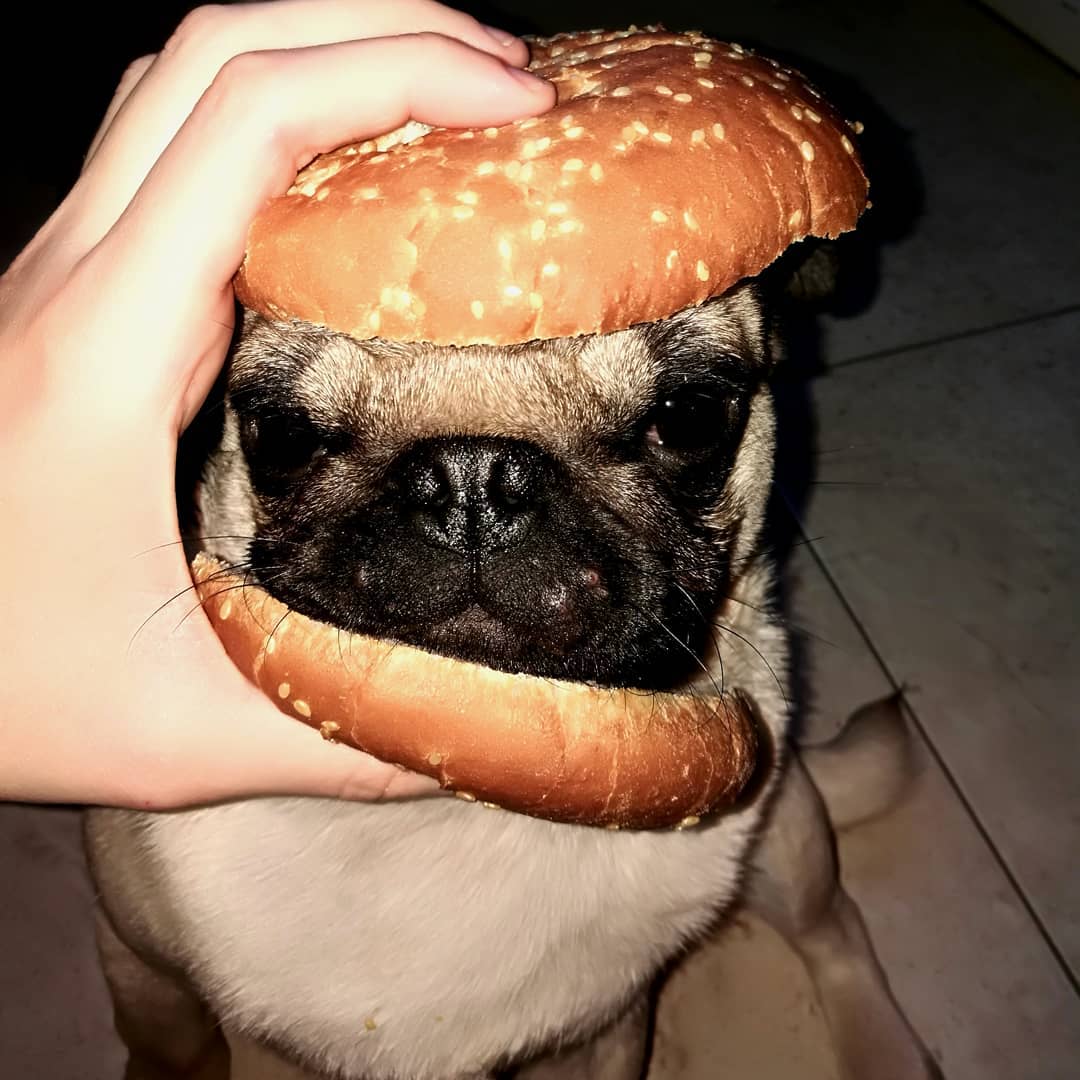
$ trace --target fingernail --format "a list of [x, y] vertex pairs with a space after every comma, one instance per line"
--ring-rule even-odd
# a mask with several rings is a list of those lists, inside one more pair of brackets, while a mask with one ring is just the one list
[[551, 85], [548, 81], [524, 70], [508, 65], [505, 70], [532, 93], [549, 93]]
[[494, 27], [485, 24], [481, 24], [483, 28], [496, 43], [503, 47], [509, 47], [516, 43], [519, 39], [513, 34], [507, 31]]

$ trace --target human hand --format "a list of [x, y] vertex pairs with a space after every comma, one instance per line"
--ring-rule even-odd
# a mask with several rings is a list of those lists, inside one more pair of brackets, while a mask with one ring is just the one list
[[367, 799], [434, 793], [435, 783], [328, 742], [275, 710], [234, 668], [194, 600], [180, 539], [173, 477], [178, 436], [196, 413], [221, 367], [233, 330], [232, 277], [242, 258], [248, 224], [266, 199], [286, 190], [299, 168], [319, 152], [392, 129], [409, 118], [444, 126], [496, 125], [544, 111], [554, 103], [553, 87], [518, 70], [528, 60], [525, 44], [429, 0], [283, 0], [195, 11], [158, 55], [135, 62], [125, 75], [73, 190], [0, 281], [0, 572], [5, 607], [0, 626], [0, 797], [162, 809], [245, 795], [296, 793]]

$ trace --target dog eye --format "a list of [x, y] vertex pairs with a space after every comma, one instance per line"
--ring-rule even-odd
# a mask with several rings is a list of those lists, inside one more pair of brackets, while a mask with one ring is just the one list
[[256, 486], [267, 491], [279, 491], [300, 479], [321, 459], [331, 452], [333, 441], [326, 433], [319, 431], [309, 419], [301, 414], [287, 412], [250, 413], [241, 417], [240, 426], [241, 444]]
[[661, 393], [645, 420], [645, 439], [648, 444], [677, 452], [688, 452], [709, 450], [727, 442], [740, 422], [744, 399], [743, 395], [729, 388], [700, 384], [686, 384]]

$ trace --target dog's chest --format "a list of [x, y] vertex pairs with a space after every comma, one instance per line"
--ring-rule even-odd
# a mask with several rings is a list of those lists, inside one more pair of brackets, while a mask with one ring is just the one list
[[264, 800], [148, 820], [148, 845], [180, 939], [172, 947], [228, 1025], [270, 1034], [340, 1066], [424, 1078], [435, 1061], [446, 1076], [537, 1043], [571, 1026], [590, 1026], [605, 1017], [732, 896], [753, 813], [681, 833], [630, 834], [552, 826], [507, 813], [437, 798], [423, 803], [365, 806], [310, 800]]

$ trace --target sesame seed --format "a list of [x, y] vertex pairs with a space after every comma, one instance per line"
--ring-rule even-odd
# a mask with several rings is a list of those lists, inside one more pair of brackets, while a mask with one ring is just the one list
[[458, 206], [453, 208], [452, 215], [456, 220], [467, 220], [474, 216], [475, 210], [470, 206]]
[[440, 752], [432, 751], [427, 757], [427, 762], [433, 766], [437, 766], [441, 764], [443, 760], [443, 756]]
[[542, 275], [546, 277], [552, 277], [558, 275], [561, 269], [558, 263], [552, 262], [547, 262], [542, 268]]
[[667, 86], [659, 83], [655, 88], [656, 93], [665, 96], [671, 96], [674, 92]]
[[840, 140], [843, 148], [848, 154], [854, 154], [854, 147], [853, 145], [846, 135], [842, 135]]
[[711, 80], [700, 76], [697, 80], [698, 84], [708, 89], [712, 89], [715, 88], [715, 83]]
[[475, 192], [470, 190], [466, 190], [458, 193], [455, 197], [458, 201], [469, 206], [474, 206], [478, 204], [479, 198]]
[[732, 50], [738, 54], [743, 54], [745, 51], [743, 47], [738, 43], [732, 42], [728, 44]]
[[515, 284], [510, 284], [505, 287], [503, 291], [505, 296], [509, 298], [516, 298], [522, 296], [524, 290], [519, 286]]
[[226, 599], [221, 605], [219, 611], [219, 616], [222, 621], [226, 621], [230, 618], [232, 611], [232, 603], [231, 599]]
[[493, 174], [496, 170], [496, 164], [492, 161], [484, 161], [477, 166], [476, 173], [479, 176], [485, 176]]
[[857, 134], [862, 134], [865, 129], [865, 125], [860, 121], [855, 121], [851, 124], [853, 131]]
[[630, 126], [636, 132], [641, 135], [646, 135], [649, 133], [649, 129], [643, 121], [639, 120], [633, 120]]
[[550, 215], [561, 215], [566, 213], [568, 209], [568, 205], [564, 202], [553, 202], [548, 204], [547, 211]]
[[275, 652], [276, 648], [276, 639], [272, 637], [267, 640], [265, 648], [266, 654], [271, 654]]
[[693, 59], [695, 64], [705, 66], [711, 64], [713, 59], [712, 55], [708, 52], [699, 51], [694, 54]]
[[513, 180], [517, 177], [521, 170], [521, 163], [516, 160], [512, 159], [504, 165], [503, 170], [507, 178]]
[[661, 131], [653, 133], [652, 137], [656, 141], [663, 144], [668, 144], [672, 142], [672, 137], [669, 133]]
[[655, 208], [651, 213], [650, 217], [653, 222], [658, 224], [662, 224], [668, 221], [668, 215], [661, 210]]
[[466, 791], [456, 791], [455, 796], [460, 800], [471, 803], [475, 803], [477, 800], [475, 795]]
[[306, 718], [311, 718], [311, 710], [308, 703], [300, 699], [296, 699], [293, 703], [293, 707], [298, 714]]
[[695, 129], [691, 135], [691, 144], [703, 144], [706, 138], [704, 129]]
[[817, 124], [821, 123], [821, 116], [812, 109], [808, 108], [805, 111], [806, 116], [813, 122]]
[[377, 187], [366, 187], [359, 189], [358, 194], [361, 199], [368, 200], [378, 198], [380, 194], [380, 189]]
[[686, 227], [691, 231], [699, 231], [699, 225], [692, 213], [688, 210], [683, 213], [683, 220]]
[[581, 223], [572, 219], [568, 219], [561, 222], [558, 227], [558, 232], [565, 234], [581, 230]]
[[673, 101], [683, 104], [692, 102], [692, 95], [682, 92], [683, 93], [678, 93], [673, 96]]
[[595, 162], [589, 169], [589, 176], [596, 182], [603, 180], [604, 172], [602, 167], [599, 162]]
[[677, 249], [671, 249], [666, 258], [666, 266], [669, 271], [673, 268], [678, 258], [678, 253]]
[[719, 140], [724, 140], [725, 136], [725, 129], [721, 123], [717, 122], [712, 125], [712, 133], [715, 138]]
[[676, 828], [680, 830], [697, 826], [700, 822], [700, 817], [696, 815], [688, 815], [680, 821]]
[[784, 82], [790, 81], [790, 74], [784, 69], [780, 69], [776, 71], [776, 78]]
[[538, 241], [542, 239], [546, 231], [546, 222], [541, 219], [537, 219], [532, 224], [530, 230], [530, 235], [533, 241]]
[[369, 159], [369, 164], [375, 164], [380, 163], [386, 160], [388, 156], [386, 153], [380, 153], [373, 156]]
[[583, 126], [577, 125], [579, 126], [570, 127], [566, 129], [565, 134], [568, 139], [577, 139], [583, 134], [585, 130]]
[[803, 140], [800, 145], [800, 150], [802, 155], [807, 162], [813, 161], [815, 154], [813, 145], [809, 141]]
[[317, 190], [315, 198], [319, 201], [323, 201], [328, 197], [329, 193], [329, 188], [325, 186]]
[[611, 91], [610, 96], [619, 98], [629, 96], [632, 92], [630, 87], [626, 86], [618, 86]]
[[755, 84], [755, 80], [751, 76], [747, 75], [741, 76], [741, 81], [748, 87], [753, 87]]
[[698, 260], [696, 264], [696, 274], [700, 281], [707, 281], [710, 276], [710, 270], [706, 263], [702, 260]]
[[340, 730], [340, 725], [333, 721], [325, 721], [320, 724], [319, 732], [323, 739], [328, 741], [332, 741], [334, 737]]
[[802, 209], [795, 209], [789, 217], [788, 222], [789, 227], [794, 228], [800, 224], [802, 220]]
[[291, 685], [287, 682], [282, 682], [279, 686], [277, 691], [279, 698], [284, 699], [288, 698], [291, 692]]
[[803, 120], [803, 112], [801, 108], [797, 105], [792, 105], [791, 108], [792, 115], [798, 120]]
[[498, 135], [499, 129], [496, 127], [488, 127], [484, 129], [484, 135], [489, 138], [494, 138]]
[[536, 126], [540, 121], [535, 117], [531, 117], [520, 122], [519, 126], [520, 130], [528, 130]]
[[778, 91], [785, 91], [786, 89], [785, 85], [781, 82], [774, 80], [770, 80], [769, 85], [774, 89]]
[[559, 45], [561, 46], [556, 46], [551, 49], [549, 54], [552, 58], [556, 58], [560, 56], [566, 52], [566, 47]]
[[584, 168], [584, 161], [579, 158], [571, 158], [564, 162], [562, 166], [562, 170], [571, 172], [582, 171]]
[[613, 149], [617, 152], [621, 153], [625, 152], [628, 148], [627, 143], [620, 141], [616, 141], [613, 145]]
[[483, 808], [494, 810], [500, 810], [501, 808], [499, 804], [492, 802], [486, 801], [482, 803]]
[[473, 316], [478, 320], [482, 318], [484, 314], [484, 304], [479, 300], [473, 300], [470, 305], [470, 310]]
[[[460, 132], [458, 136], [459, 140], [467, 141], [475, 138], [475, 132], [471, 130], [467, 130]], [[418, 145], [424, 141], [424, 135], [412, 141], [412, 145]]]
[[567, 114], [561, 118], [559, 122], [560, 126], [565, 129], [569, 127], [573, 124], [573, 118], [572, 114]]
[[512, 246], [509, 240], [504, 237], [498, 241], [497, 248], [500, 256], [505, 262], [511, 259], [513, 251]]

